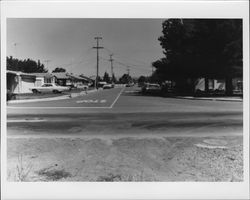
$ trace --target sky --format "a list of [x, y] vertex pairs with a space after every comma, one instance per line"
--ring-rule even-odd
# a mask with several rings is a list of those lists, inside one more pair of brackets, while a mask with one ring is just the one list
[[19, 59], [25, 59], [29, 58], [35, 60], [40, 60], [50, 72], [57, 67], [65, 68], [68, 72], [76, 74], [83, 74], [89, 77], [96, 75], [96, 49], [92, 48], [96, 45], [95, 37], [102, 37], [98, 44], [104, 48], [99, 50], [99, 75], [102, 77], [105, 71], [111, 74], [111, 64], [108, 60], [110, 54], [113, 54], [113, 59], [114, 73], [117, 78], [127, 72], [127, 66], [129, 66], [131, 77], [138, 77], [141, 75], [149, 75], [153, 72], [151, 63], [164, 56], [158, 39], [162, 34], [162, 25], [163, 19], [91, 19], [83, 18], [79, 19], [73, 18], [38, 18], [8, 19], [7, 21], [7, 56], [12, 56]]

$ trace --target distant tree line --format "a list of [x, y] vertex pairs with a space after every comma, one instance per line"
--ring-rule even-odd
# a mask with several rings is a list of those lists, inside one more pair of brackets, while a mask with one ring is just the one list
[[27, 73], [39, 73], [48, 72], [48, 71], [40, 61], [41, 60], [35, 61], [31, 59], [28, 59], [20, 60], [11, 56], [9, 57], [7, 57], [7, 70], [18, 71], [24, 72]]
[[55, 68], [52, 72], [52, 73], [65, 72], [66, 72], [66, 69], [57, 67], [58, 68]]
[[[44, 64], [41, 63], [40, 60], [36, 61], [29, 59], [19, 60], [21, 59], [14, 58], [11, 56], [9, 57], [7, 57], [7, 70], [16, 71], [20, 71], [26, 73], [46, 73], [49, 71], [45, 68]], [[98, 76], [98, 81], [104, 81], [108, 83], [118, 83], [125, 84], [136, 81], [128, 74], [124, 74], [117, 80], [114, 74], [110, 78], [110, 76], [106, 71], [103, 76], [103, 77]], [[57, 72], [66, 72], [66, 69], [58, 67], [52, 71], [52, 73]]]
[[100, 77], [99, 75], [98, 80], [98, 82], [103, 81], [107, 82], [108, 83], [126, 84], [136, 81], [129, 75], [125, 73], [117, 80], [114, 74], [111, 78], [110, 76], [106, 71], [103, 76], [104, 77]]
[[232, 94], [232, 78], [237, 77], [242, 77], [243, 66], [242, 33], [242, 19], [168, 19], [163, 22], [162, 27], [162, 31], [163, 35], [158, 38], [163, 49], [164, 57], [152, 63], [156, 70], [153, 75], [160, 81], [173, 80], [179, 83], [188, 78], [194, 80], [201, 77], [205, 78], [205, 90], [208, 91], [208, 79], [213, 78], [222, 79], [226, 80], [226, 94]]

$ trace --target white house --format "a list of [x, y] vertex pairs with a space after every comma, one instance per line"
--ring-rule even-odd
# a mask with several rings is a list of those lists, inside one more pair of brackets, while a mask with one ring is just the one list
[[24, 93], [31, 93], [33, 92], [29, 89], [32, 87], [36, 86], [40, 86], [44, 84], [45, 83], [55, 83], [55, 79], [57, 78], [53, 75], [49, 73], [26, 73], [18, 71], [13, 71], [7, 70], [7, 89], [13, 93], [17, 94]]
[[31, 73], [36, 76], [35, 86], [39, 86], [38, 87], [46, 83], [54, 83], [56, 82], [56, 78], [55, 75], [53, 75], [49, 73]]
[[[214, 90], [225, 91], [226, 88], [225, 83], [225, 79], [209, 79], [208, 82], [208, 89], [210, 90]], [[243, 92], [243, 82], [241, 77], [236, 77], [232, 79], [233, 91], [233, 93], [238, 94], [242, 94]], [[195, 86], [195, 90], [205, 91], [205, 78], [199, 78], [201, 79], [197, 79]]]
[[[209, 79], [208, 81], [208, 85], [209, 89], [214, 90], [225, 90], [225, 80], [221, 79], [222, 80], [218, 79]], [[197, 79], [195, 86], [195, 90], [198, 90], [205, 91], [205, 78], [199, 78], [201, 79]]]
[[32, 92], [28, 89], [31, 87], [33, 87], [35, 86], [36, 76], [32, 74], [20, 72], [18, 71], [13, 71], [7, 70], [7, 90], [12, 91], [10, 92], [18, 94], [21, 93], [30, 93]]

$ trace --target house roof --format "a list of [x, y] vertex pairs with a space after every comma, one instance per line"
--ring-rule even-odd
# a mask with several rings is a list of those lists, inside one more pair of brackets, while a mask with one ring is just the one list
[[70, 77], [69, 78], [68, 73], [64, 72], [56, 72], [52, 73], [52, 75], [56, 76], [57, 79], [69, 79]]
[[12, 74], [24, 76], [28, 76], [35, 77], [35, 75], [31, 73], [25, 73], [20, 71], [16, 71], [8, 70], [6, 72], [10, 74]]
[[85, 80], [90, 81], [94, 81], [92, 79], [87, 77], [83, 75], [78, 76], [82, 78]]
[[50, 73], [31, 73], [34, 75], [38, 77], [42, 77], [51, 78], [54, 76], [56, 76]]
[[55, 72], [51, 74], [55, 76], [56, 76], [57, 79], [69, 79], [84, 80], [88, 80], [87, 78], [79, 76], [74, 74], [70, 74], [66, 72]]
[[70, 74], [67, 76], [69, 76], [74, 79], [81, 80], [87, 80], [85, 79], [84, 78], [77, 75]]

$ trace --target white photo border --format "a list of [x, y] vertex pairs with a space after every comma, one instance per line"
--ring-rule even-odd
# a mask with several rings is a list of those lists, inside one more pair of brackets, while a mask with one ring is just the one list
[[[118, 2], [110, 1], [81, 1], [46, 1], [8, 1], [1, 2], [1, 106], [1, 197], [4, 199], [191, 199], [249, 199], [249, 9], [249, 2], [246, 0], [241, 1], [139, 1], [122, 1]], [[244, 96], [243, 102], [244, 110], [244, 118], [243, 127], [244, 135], [243, 139], [244, 151], [244, 182], [147, 182], [139, 183], [135, 182], [127, 183], [102, 183], [80, 182], [46, 182], [31, 183], [7, 182], [7, 166], [6, 117], [7, 113], [6, 104], [6, 36], [6, 26], [7, 18], [164, 18], [239, 18], [243, 19], [243, 56], [244, 60], [243, 64]]]

